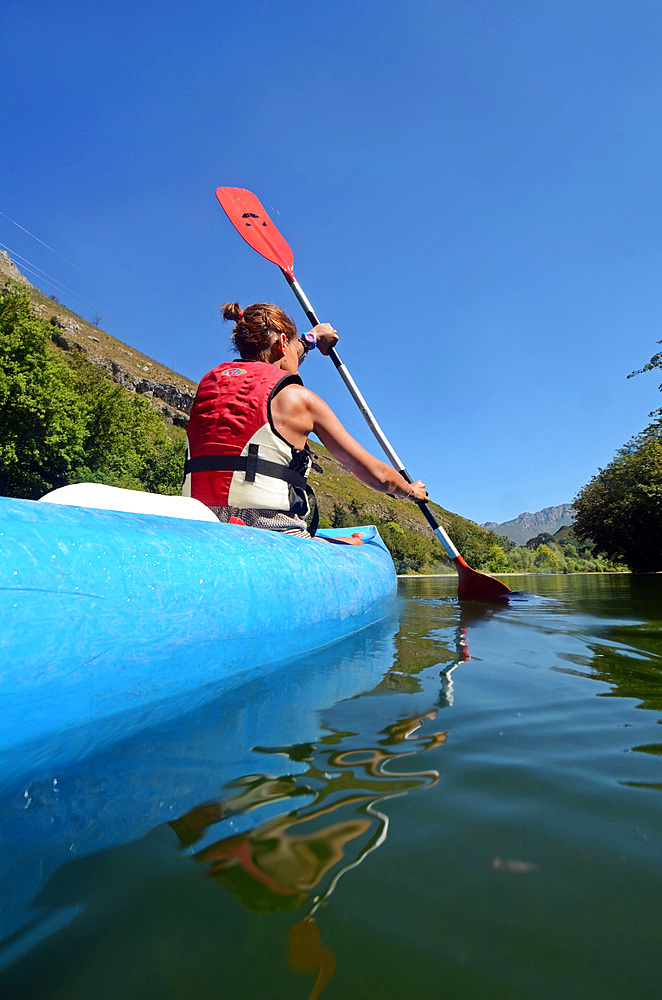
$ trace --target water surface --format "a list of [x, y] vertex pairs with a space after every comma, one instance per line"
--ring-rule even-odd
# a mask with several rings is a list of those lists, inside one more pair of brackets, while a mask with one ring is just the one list
[[43, 764], [0, 785], [0, 995], [4, 998], [266, 998], [536, 998], [637, 998], [656, 994], [660, 977], [662, 769], [662, 578], [580, 576], [509, 579], [530, 596], [505, 608], [458, 605], [452, 579], [401, 580], [397, 610], [376, 627], [176, 718], [170, 715], [84, 759]]

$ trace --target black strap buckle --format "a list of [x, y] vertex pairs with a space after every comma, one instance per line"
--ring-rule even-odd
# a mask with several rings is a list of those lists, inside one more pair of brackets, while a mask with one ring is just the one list
[[256, 474], [258, 470], [258, 458], [259, 446], [256, 444], [249, 444], [246, 458], [245, 475], [245, 482], [251, 483], [255, 482]]

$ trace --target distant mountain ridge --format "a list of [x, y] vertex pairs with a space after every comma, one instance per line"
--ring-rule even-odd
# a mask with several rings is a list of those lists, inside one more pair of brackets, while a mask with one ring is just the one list
[[572, 515], [572, 505], [567, 503], [546, 508], [534, 513], [524, 512], [516, 518], [499, 524], [495, 522], [486, 522], [481, 526], [499, 535], [507, 537], [518, 545], [523, 545], [531, 538], [543, 532], [547, 532], [552, 535], [562, 527], [571, 525], [574, 519]]

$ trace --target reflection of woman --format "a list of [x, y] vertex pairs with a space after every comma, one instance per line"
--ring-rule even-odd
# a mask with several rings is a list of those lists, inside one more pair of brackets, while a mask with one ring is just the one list
[[307, 476], [312, 462], [306, 439], [313, 431], [334, 456], [360, 480], [375, 489], [419, 500], [428, 499], [425, 487], [421, 481], [410, 484], [393, 468], [370, 454], [352, 438], [326, 403], [303, 385], [297, 370], [309, 350], [317, 345], [325, 355], [339, 338], [329, 324], [321, 324], [299, 340], [295, 325], [278, 306], [262, 302], [242, 310], [237, 303], [222, 306], [223, 318], [235, 321], [233, 340], [240, 354], [240, 362], [223, 363], [204, 376], [198, 388], [189, 423], [184, 492], [206, 503], [223, 522], [239, 517], [245, 524], [309, 537], [305, 517], [309, 514]]
[[[195, 853], [195, 859], [209, 864], [209, 875], [237, 894], [249, 908], [266, 912], [302, 905], [309, 893], [341, 862], [351, 842], [365, 834], [382, 815], [372, 808], [382, 799], [386, 800], [436, 784], [439, 777], [437, 770], [395, 770], [388, 766], [446, 743], [448, 734], [443, 731], [413, 738], [424, 721], [436, 718], [435, 710], [388, 724], [378, 747], [327, 750], [320, 769], [311, 758], [305, 784], [306, 798], [313, 794], [313, 799], [300, 806], [296, 801], [302, 790], [300, 781], [295, 775], [277, 778], [254, 776], [239, 792], [223, 800], [197, 807], [170, 824], [184, 847], [192, 847], [203, 839], [207, 844]], [[210, 842], [208, 831], [228, 816], [247, 815], [267, 803], [286, 812], [246, 832]], [[383, 824], [371, 840], [377, 847], [386, 836], [386, 828]], [[372, 846], [359, 853], [360, 860], [371, 852]]]
[[[346, 806], [346, 802], [341, 801], [309, 812], [300, 817], [291, 815], [273, 820], [249, 833], [236, 835], [214, 843], [196, 853], [196, 860], [209, 864], [209, 876], [233, 891], [251, 908], [264, 911], [301, 906], [309, 894], [341, 860], [348, 845], [370, 829], [371, 819], [347, 818], [333, 823], [327, 821], [321, 829], [297, 833], [297, 829]], [[355, 803], [363, 802], [367, 796], [356, 796]]]

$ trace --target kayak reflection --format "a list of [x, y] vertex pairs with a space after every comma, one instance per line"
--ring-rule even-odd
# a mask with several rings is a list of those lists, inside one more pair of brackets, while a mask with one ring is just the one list
[[[294, 745], [317, 740], [323, 732], [321, 713], [337, 703], [374, 689], [393, 662], [397, 618], [391, 616], [343, 641], [318, 651], [314, 656], [285, 664], [278, 671], [196, 706], [192, 711], [175, 715], [173, 706], [166, 704], [160, 721], [147, 728], [137, 723], [133, 712], [114, 716], [103, 753], [67, 757], [64, 739], [40, 741], [18, 771], [9, 768], [0, 775], [0, 968], [22, 949], [21, 932], [32, 940], [50, 935], [54, 916], [38, 907], [39, 896], [53, 874], [76, 859], [129, 844], [202, 802], [214, 800], [227, 785], [268, 765], [273, 775], [280, 770], [304, 770], [305, 764], [262, 756], [254, 748], [259, 741]], [[75, 746], [85, 748], [105, 737], [98, 723], [75, 732]], [[3, 943], [18, 933], [8, 954], [3, 953]], [[80, 911], [66, 909], [65, 923]], [[129, 733], [125, 739], [117, 739], [117, 733]]]
[[[353, 861], [331, 880], [323, 895], [326, 899], [343, 873], [364, 859], [387, 836], [388, 818], [375, 807], [379, 802], [432, 786], [439, 780], [438, 770], [397, 770], [402, 760], [445, 744], [448, 732], [419, 732], [425, 724], [437, 719], [438, 710], [453, 703], [453, 670], [470, 659], [468, 636], [470, 625], [490, 615], [484, 605], [454, 607], [448, 614], [455, 624], [456, 658], [441, 665], [439, 689], [436, 700], [414, 715], [397, 718], [383, 728], [376, 746], [344, 748], [353, 735], [339, 731], [326, 734], [317, 746], [311, 743], [287, 747], [255, 747], [256, 752], [290, 760], [292, 770], [304, 764], [306, 774], [289, 773], [280, 777], [255, 775], [235, 781], [231, 794], [211, 804], [199, 805], [171, 823], [183, 848], [193, 848], [196, 861], [208, 864], [208, 875], [231, 891], [249, 908], [264, 913], [301, 906], [343, 859], [352, 841], [365, 841]], [[387, 672], [374, 693], [398, 688], [401, 672], [394, 668]], [[226, 836], [239, 816], [250, 823], [250, 830]], [[262, 822], [259, 815], [264, 808], [279, 814]], [[405, 638], [401, 632], [396, 638], [397, 652]], [[316, 909], [322, 897], [313, 899]]]

